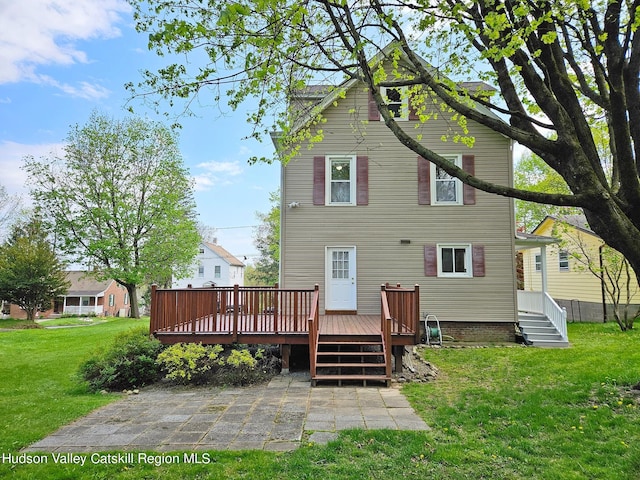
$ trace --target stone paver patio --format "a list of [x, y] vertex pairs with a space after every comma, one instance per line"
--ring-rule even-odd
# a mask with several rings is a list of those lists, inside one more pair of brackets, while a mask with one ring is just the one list
[[151, 450], [155, 451], [222, 450], [258, 449], [284, 451], [296, 449], [303, 440], [323, 444], [337, 437], [337, 431], [350, 428], [409, 430], [429, 430], [428, 426], [415, 413], [397, 387], [340, 387], [322, 386], [311, 388], [308, 377], [301, 375], [277, 376], [266, 385], [228, 389], [214, 388], [181, 389], [149, 388], [99, 409], [26, 448], [25, 452], [81, 452]]

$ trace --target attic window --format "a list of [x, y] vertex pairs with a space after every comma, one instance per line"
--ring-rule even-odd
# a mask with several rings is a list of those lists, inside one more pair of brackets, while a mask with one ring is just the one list
[[381, 92], [383, 99], [384, 99], [388, 109], [396, 120], [408, 120], [409, 116], [408, 99], [406, 87], [381, 87]]

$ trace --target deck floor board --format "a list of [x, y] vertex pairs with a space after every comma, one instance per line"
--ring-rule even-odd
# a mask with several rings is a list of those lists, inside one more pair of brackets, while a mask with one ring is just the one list
[[[378, 315], [321, 315], [319, 321], [320, 334], [336, 335], [341, 334], [355, 334], [362, 335], [380, 333], [380, 320]], [[283, 316], [275, 318], [273, 316], [256, 318], [250, 315], [241, 315], [238, 319], [238, 331], [242, 333], [267, 333], [271, 332], [307, 334], [309, 329], [303, 319]], [[165, 333], [173, 332], [186, 333], [209, 333], [230, 334], [233, 330], [233, 319], [228, 316], [219, 315], [217, 316], [209, 316], [174, 326], [173, 328], [158, 331]]]

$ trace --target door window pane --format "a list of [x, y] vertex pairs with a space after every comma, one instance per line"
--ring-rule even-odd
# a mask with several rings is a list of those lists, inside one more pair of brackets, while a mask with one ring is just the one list
[[332, 279], [345, 279], [349, 278], [349, 251], [332, 251]]

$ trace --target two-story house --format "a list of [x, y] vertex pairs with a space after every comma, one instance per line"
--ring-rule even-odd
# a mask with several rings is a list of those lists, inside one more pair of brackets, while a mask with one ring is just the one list
[[[293, 110], [322, 111], [322, 140], [311, 149], [302, 148], [294, 159], [281, 168], [281, 247], [280, 282], [283, 289], [319, 284], [321, 313], [379, 314], [380, 310], [379, 292], [381, 284], [420, 285], [420, 316], [437, 315], [444, 335], [466, 341], [513, 341], [517, 314], [514, 249], [514, 215], [512, 199], [482, 192], [467, 186], [401, 144], [384, 123], [364, 84], [351, 79], [337, 88], [317, 87], [309, 88], [292, 99]], [[467, 134], [475, 138], [473, 149], [442, 137], [456, 122], [445, 111], [422, 123], [414, 116], [407, 94], [399, 89], [383, 88], [382, 93], [404, 130], [419, 135], [425, 145], [478, 177], [504, 185], [512, 185], [512, 140], [469, 120]]]
[[199, 252], [191, 269], [191, 274], [186, 278], [174, 278], [172, 284], [173, 288], [185, 288], [189, 285], [195, 288], [200, 287], [244, 285], [244, 263], [237, 258], [221, 246], [213, 243], [206, 242], [202, 242], [199, 247]]

